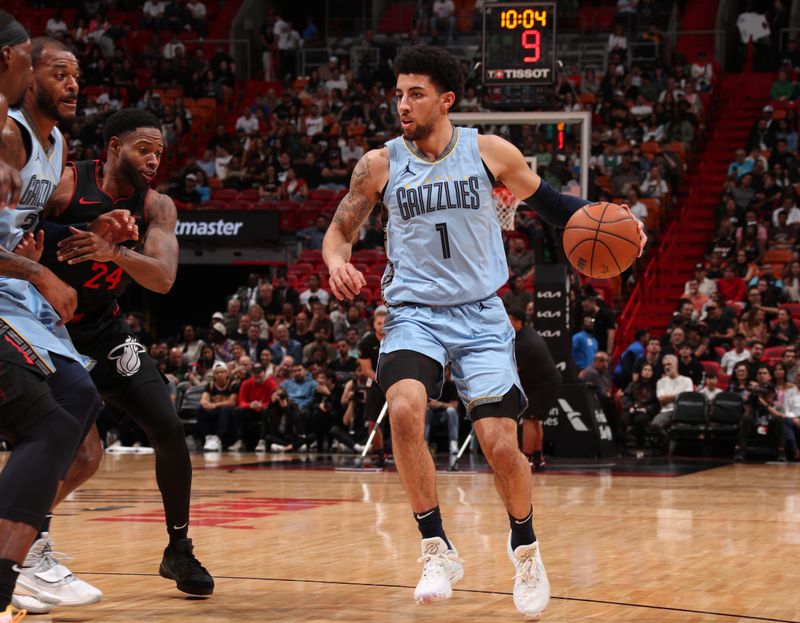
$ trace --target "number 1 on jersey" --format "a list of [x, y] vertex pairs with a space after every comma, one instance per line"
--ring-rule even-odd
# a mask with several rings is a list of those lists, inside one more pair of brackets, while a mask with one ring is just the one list
[[442, 252], [444, 259], [451, 259], [449, 240], [446, 223], [439, 223], [435, 225], [435, 229], [439, 232], [441, 238]]

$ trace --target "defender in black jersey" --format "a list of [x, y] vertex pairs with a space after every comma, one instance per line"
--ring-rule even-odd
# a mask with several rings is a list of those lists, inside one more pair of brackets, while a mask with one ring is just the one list
[[519, 376], [525, 393], [529, 400], [528, 407], [522, 413], [522, 451], [528, 458], [535, 471], [543, 471], [546, 466], [542, 452], [543, 436], [543, 421], [559, 397], [562, 382], [561, 375], [547, 346], [543, 339], [533, 327], [525, 324], [525, 314], [523, 310], [512, 308], [508, 310], [509, 319], [515, 331], [515, 355]]
[[[84, 223], [114, 209], [127, 209], [137, 219], [139, 241], [115, 246], [89, 231], [70, 226], [71, 235], [59, 241], [46, 240], [43, 262], [78, 292], [78, 308], [67, 327], [78, 351], [98, 361], [91, 375], [107, 407], [128, 415], [145, 431], [156, 453], [156, 478], [162, 495], [170, 541], [160, 567], [161, 576], [176, 580], [178, 589], [191, 594], [206, 595], [213, 593], [214, 580], [194, 556], [188, 530], [191, 481], [191, 465], [182, 424], [168, 395], [164, 378], [119, 313], [118, 298], [132, 281], [156, 292], [165, 293], [173, 286], [178, 264], [178, 244], [174, 233], [177, 216], [172, 199], [148, 188], [158, 169], [164, 143], [158, 118], [137, 108], [118, 111], [106, 120], [104, 131], [108, 154], [106, 163], [88, 160], [69, 164], [47, 207], [47, 218], [62, 224]], [[93, 433], [85, 443], [100, 444], [99, 438]]]

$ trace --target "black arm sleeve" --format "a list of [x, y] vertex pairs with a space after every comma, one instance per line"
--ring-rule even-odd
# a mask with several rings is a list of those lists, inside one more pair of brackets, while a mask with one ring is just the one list
[[582, 207], [592, 202], [585, 199], [560, 193], [547, 182], [541, 178], [539, 189], [532, 195], [521, 202], [536, 211], [548, 224], [559, 228], [564, 228], [572, 215]]

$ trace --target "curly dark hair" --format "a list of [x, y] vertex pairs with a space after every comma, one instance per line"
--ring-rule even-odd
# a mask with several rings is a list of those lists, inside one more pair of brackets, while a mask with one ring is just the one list
[[133, 108], [127, 108], [114, 113], [106, 119], [103, 132], [106, 144], [115, 136], [119, 138], [128, 133], [140, 128], [153, 128], [161, 130], [161, 124], [157, 117], [151, 113], [144, 110]]
[[396, 59], [394, 65], [395, 76], [402, 74], [417, 74], [427, 76], [440, 93], [450, 91], [455, 94], [454, 108], [462, 95], [464, 76], [458, 59], [446, 50], [442, 48], [430, 46], [414, 46], [403, 51]]

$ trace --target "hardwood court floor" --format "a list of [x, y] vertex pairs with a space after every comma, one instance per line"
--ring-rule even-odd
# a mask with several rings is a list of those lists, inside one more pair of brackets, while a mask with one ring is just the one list
[[[103, 602], [82, 608], [60, 608], [29, 620], [61, 622], [154, 622], [369, 621], [374, 622], [521, 621], [510, 596], [513, 569], [506, 557], [507, 518], [496, 497], [489, 473], [439, 473], [439, 491], [448, 533], [464, 558], [466, 574], [450, 601], [423, 607], [414, 605], [411, 594], [418, 577], [419, 538], [396, 473], [323, 469], [259, 469], [254, 454], [224, 455], [211, 462], [196, 454], [191, 535], [199, 558], [217, 578], [216, 594], [211, 599], [189, 600], [156, 574], [165, 538], [151, 456], [107, 455], [98, 474], [60, 508], [52, 525], [56, 548], [74, 557], [69, 568], [106, 592]], [[726, 465], [672, 478], [550, 473], [534, 476], [535, 525], [552, 585], [552, 598], [544, 622], [627, 621], [660, 623], [800, 621], [800, 594], [796, 571], [800, 554], [800, 465]]]

